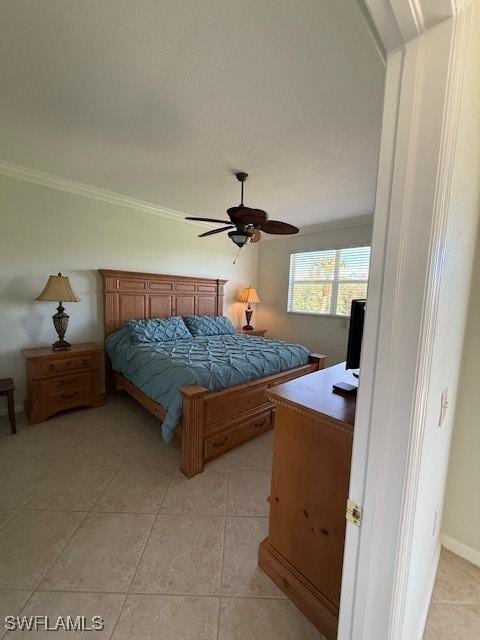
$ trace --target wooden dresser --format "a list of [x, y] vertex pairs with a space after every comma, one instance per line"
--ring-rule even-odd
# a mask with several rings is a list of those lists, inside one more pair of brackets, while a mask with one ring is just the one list
[[53, 351], [50, 347], [35, 348], [23, 350], [27, 365], [28, 398], [25, 404], [25, 409], [28, 420], [32, 424], [44, 421], [49, 417], [63, 410], [81, 406], [101, 406], [104, 402], [102, 389], [103, 347], [94, 343], [75, 344], [67, 351]]
[[356, 395], [339, 395], [332, 392], [332, 384], [342, 380], [353, 382], [343, 363], [279, 385], [267, 391], [267, 396], [276, 406], [274, 436], [274, 451], [270, 507], [269, 536], [260, 545], [259, 565], [325, 636], [329, 640], [337, 638], [337, 631], [346, 522], [345, 518], [349, 484]]

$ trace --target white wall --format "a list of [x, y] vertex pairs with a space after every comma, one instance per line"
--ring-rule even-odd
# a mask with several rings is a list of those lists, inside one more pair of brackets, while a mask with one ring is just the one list
[[480, 233], [477, 239], [476, 259], [472, 283], [458, 395], [450, 457], [442, 532], [444, 536], [444, 544], [453, 551], [480, 565], [480, 487], [480, 417], [478, 396], [480, 356]]
[[108, 268], [174, 274], [226, 278], [225, 311], [237, 326], [243, 321], [243, 305], [235, 302], [235, 293], [242, 287], [256, 284], [257, 264], [257, 246], [246, 246], [235, 265], [232, 264], [238, 250], [225, 235], [202, 239], [196, 238], [205, 228], [16, 179], [0, 175], [0, 377], [13, 377], [16, 385], [16, 404], [22, 404], [25, 398], [25, 369], [21, 349], [29, 347], [51, 344], [56, 338], [51, 320], [56, 303], [34, 302], [49, 276], [60, 271], [69, 277], [81, 301], [65, 305], [71, 319], [66, 338], [72, 342], [94, 340], [103, 341], [103, 317], [101, 279], [95, 271], [99, 268]]
[[328, 364], [332, 365], [345, 359], [348, 330], [348, 322], [346, 318], [313, 316], [287, 312], [290, 254], [294, 252], [327, 249], [371, 244], [372, 224], [370, 215], [364, 217], [347, 221], [341, 224], [328, 224], [316, 226], [312, 231], [295, 235], [264, 241], [260, 244], [259, 263], [258, 291], [261, 302], [257, 307], [257, 313], [253, 320], [256, 327], [268, 329], [268, 336], [302, 343], [313, 351], [328, 354]]
[[[432, 586], [438, 553], [439, 539], [451, 437], [454, 422], [456, 398], [460, 370], [477, 229], [480, 207], [480, 50], [480, 7], [477, 3], [471, 33], [460, 113], [458, 135], [454, 152], [453, 174], [449, 200], [444, 257], [429, 382], [425, 408], [425, 430], [421, 447], [421, 457], [412, 536], [412, 552], [408, 575], [408, 591], [403, 639], [415, 639], [425, 614], [422, 603]], [[448, 46], [451, 25], [443, 23], [427, 32], [425, 42], [425, 73], [429, 73], [438, 63], [438, 48]], [[439, 426], [441, 395], [444, 388], [448, 388], [449, 406], [443, 424]], [[469, 499], [475, 501], [477, 494], [470, 489]], [[417, 411], [423, 400], [417, 398]]]
[[[341, 638], [364, 639], [421, 640], [439, 553], [441, 514], [469, 294], [479, 210], [480, 172], [480, 132], [478, 19], [470, 25], [471, 10], [467, 7], [459, 18], [447, 20], [427, 30], [388, 55], [385, 104], [373, 238], [373, 255], [360, 387], [358, 395], [350, 490], [350, 497], [363, 507], [362, 527], [347, 526], [346, 555], [341, 612]], [[446, 386], [449, 390], [450, 409], [442, 426], [438, 427], [441, 393]]]

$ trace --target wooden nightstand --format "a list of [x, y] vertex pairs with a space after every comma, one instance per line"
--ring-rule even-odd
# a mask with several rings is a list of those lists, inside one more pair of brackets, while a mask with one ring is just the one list
[[26, 360], [28, 388], [28, 399], [25, 405], [26, 414], [30, 424], [38, 423], [63, 410], [81, 406], [89, 406], [94, 407], [101, 406], [104, 402], [102, 387], [103, 347], [94, 343], [75, 344], [67, 351], [53, 351], [48, 347], [28, 349], [22, 350]]
[[239, 332], [248, 335], [261, 336], [263, 337], [267, 331], [267, 329], [260, 329], [246, 330], [240, 329]]

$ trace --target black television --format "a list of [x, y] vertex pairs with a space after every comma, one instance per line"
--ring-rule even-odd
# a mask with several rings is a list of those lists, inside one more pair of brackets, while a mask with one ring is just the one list
[[359, 369], [360, 365], [360, 360], [363, 332], [366, 304], [366, 299], [354, 299], [351, 304], [351, 308], [349, 332], [346, 361], [346, 369]]

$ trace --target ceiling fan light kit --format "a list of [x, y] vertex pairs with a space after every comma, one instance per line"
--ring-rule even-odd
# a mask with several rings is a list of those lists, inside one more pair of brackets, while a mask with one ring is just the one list
[[292, 225], [282, 222], [267, 219], [267, 213], [260, 209], [251, 208], [244, 205], [244, 184], [249, 175], [244, 172], [239, 172], [234, 175], [241, 183], [241, 200], [240, 205], [228, 208], [227, 211], [230, 220], [222, 220], [209, 218], [193, 217], [186, 217], [187, 220], [191, 220], [215, 223], [229, 226], [223, 226], [223, 227], [202, 233], [198, 237], [205, 237], [227, 231], [229, 237], [240, 249], [250, 242], [258, 242], [261, 238], [261, 231], [269, 234], [282, 235], [298, 233], [298, 228]]
[[246, 231], [242, 231], [238, 229], [234, 230], [230, 231], [229, 230], [228, 235], [233, 242], [239, 247], [241, 248], [251, 241], [251, 235]]

